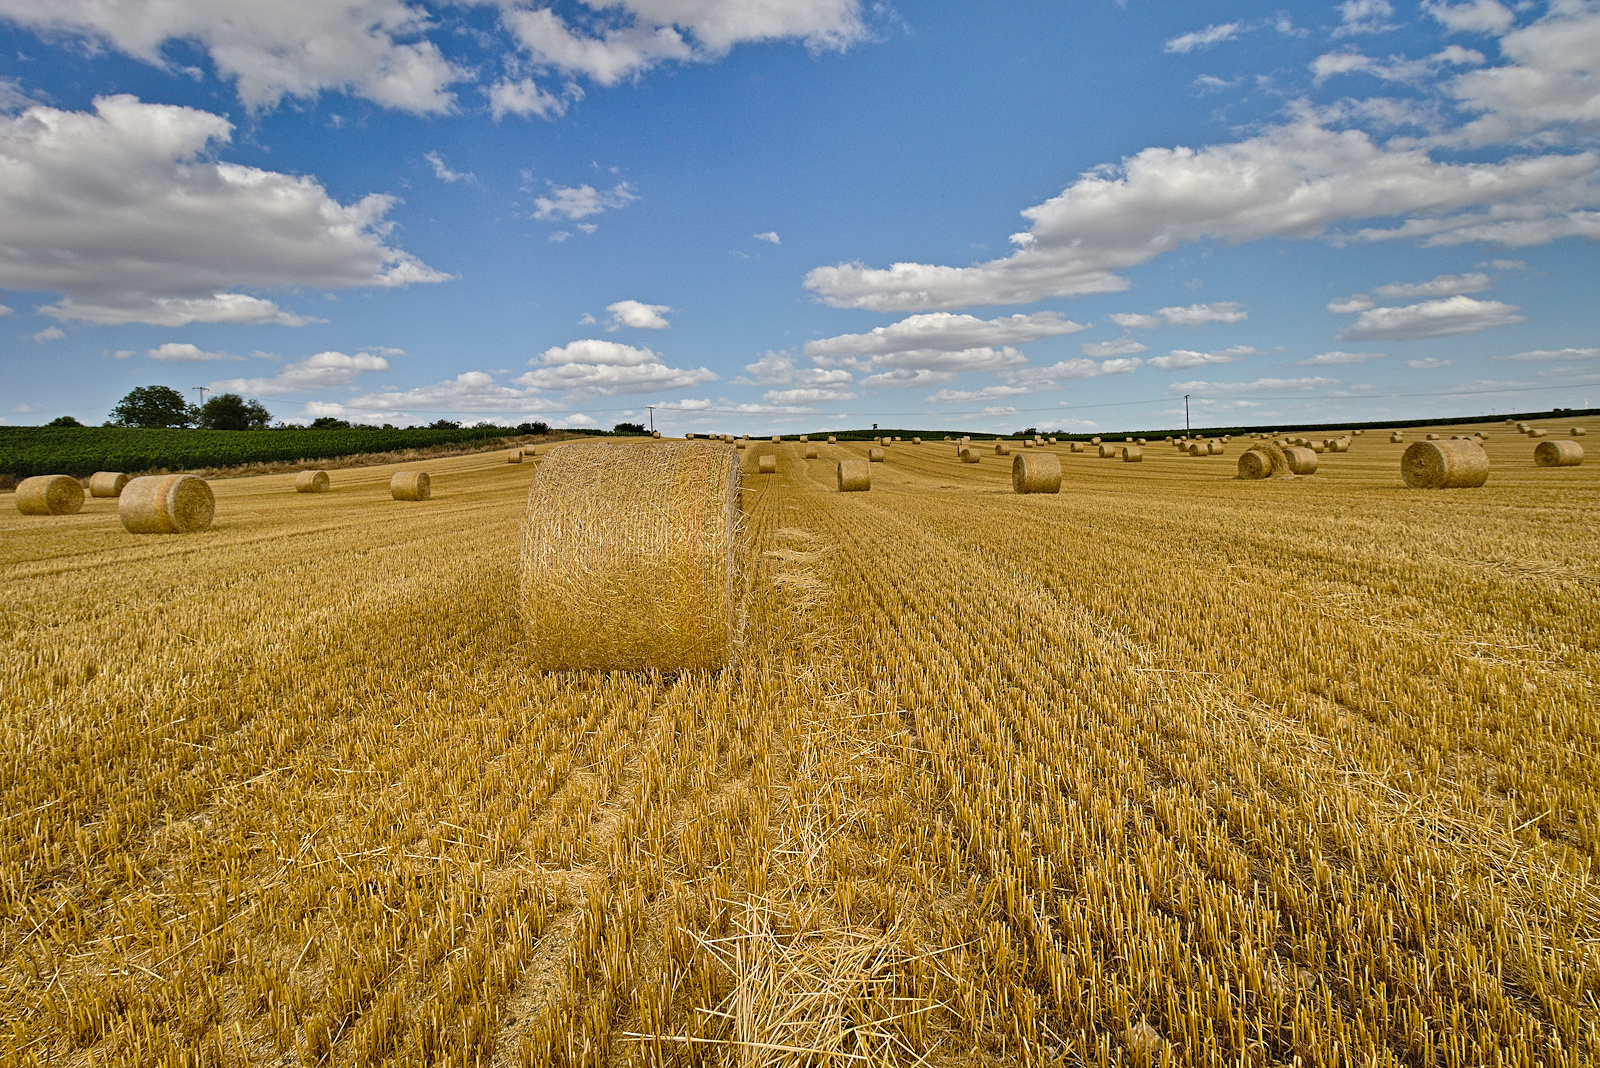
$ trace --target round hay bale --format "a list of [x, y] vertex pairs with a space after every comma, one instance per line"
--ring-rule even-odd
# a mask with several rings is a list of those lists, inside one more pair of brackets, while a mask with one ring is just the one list
[[328, 492], [330, 488], [330, 478], [326, 471], [313, 469], [300, 471], [296, 477], [294, 486], [296, 493], [317, 493]]
[[968, 445], [961, 447], [958, 451], [958, 457], [961, 463], [970, 463], [975, 464], [980, 462], [981, 454], [978, 450]]
[[747, 444], [747, 440], [742, 439], [734, 443], [736, 448], [737, 449], [742, 450], [746, 448]]
[[1208, 455], [1223, 455], [1225, 451], [1222, 441], [1212, 441], [1207, 444]]
[[918, 436], [914, 436], [912, 439], [912, 444], [916, 445], [920, 445], [922, 443], [922, 439]]
[[1540, 428], [1533, 428], [1529, 430], [1528, 435], [1531, 438], [1542, 438], [1547, 436], [1547, 430]]
[[1034, 442], [1030, 439], [1024, 439], [1023, 443], [1024, 449], [1030, 449], [1034, 447]]
[[96, 472], [90, 478], [90, 493], [93, 497], [102, 498], [118, 498], [130, 479], [130, 475], [120, 472]]
[[900, 436], [895, 436], [892, 441], [899, 442], [902, 440]]
[[1142, 447], [1146, 445], [1148, 441], [1142, 437], [1137, 439], [1136, 444]]
[[684, 438], [686, 441], [695, 439], [695, 435], [694, 432], [687, 432], [684, 434]]
[[206, 481], [193, 474], [145, 476], [131, 480], [120, 496], [118, 508], [119, 518], [127, 531], [134, 534], [155, 533], [188, 533], [210, 528], [216, 508], [214, 494]]
[[1069, 447], [1071, 452], [1076, 453], [1084, 452], [1084, 442], [1074, 440], [1070, 443]]
[[15, 496], [18, 511], [26, 515], [43, 516], [76, 514], [81, 508], [85, 497], [82, 485], [76, 479], [66, 475], [40, 475], [23, 479], [16, 487]]
[[1404, 436], [1402, 432], [1398, 431], [1391, 432], [1391, 434], [1389, 439], [1390, 443], [1402, 443], [1404, 440]]
[[1452, 441], [1424, 441], [1412, 443], [1404, 453], [1401, 462], [1401, 473], [1406, 486], [1414, 488], [1477, 488], [1487, 481], [1490, 463], [1487, 454], [1476, 441], [1465, 439]]
[[1092, 437], [1090, 443], [1096, 445], [1101, 444], [1101, 438], [1097, 436]]
[[1255, 479], [1290, 476], [1294, 473], [1289, 459], [1283, 447], [1270, 440], [1265, 440], [1249, 448], [1238, 460], [1238, 477], [1242, 479]]
[[529, 640], [525, 645], [530, 661], [540, 670], [717, 670], [737, 656], [746, 619], [745, 545], [737, 452], [714, 443], [651, 442], [565, 444], [552, 451], [533, 478], [525, 514], [519, 583], [519, 607]]
[[1117, 453], [1116, 446], [1109, 444], [1100, 444], [1097, 451], [1099, 458], [1115, 457]]
[[1203, 455], [1209, 455], [1209, 449], [1204, 445], [1198, 442], [1191, 442], [1187, 449], [1188, 455], [1197, 457]]
[[946, 442], [951, 442], [953, 437], [947, 435], [942, 439]]
[[507, 462], [513, 464], [521, 464], [524, 459], [524, 451], [519, 449], [514, 451], [508, 455]]
[[1559, 467], [1578, 466], [1583, 461], [1584, 451], [1582, 445], [1575, 441], [1567, 440], [1549, 440], [1538, 443], [1534, 451], [1535, 465], [1542, 467]]
[[1310, 447], [1313, 452], [1317, 454], [1322, 454], [1326, 452], [1327, 448], [1324, 442], [1317, 441], [1313, 443]]
[[768, 474], [775, 474], [777, 469], [776, 455], [766, 454], [758, 457], [758, 473], [763, 475]]
[[777, 444], [781, 443], [781, 435], [774, 435], [771, 437], [771, 441], [773, 444]]
[[798, 440], [802, 443], [809, 443], [809, 436], [804, 434], [800, 435]]
[[651, 435], [653, 439], [660, 439], [662, 436], [661, 432], [652, 431]]
[[1135, 463], [1142, 462], [1143, 456], [1142, 447], [1137, 445], [1123, 447], [1121, 451], [1121, 458], [1124, 463]]
[[1059, 459], [1052, 453], [1020, 453], [1014, 457], [1012, 467], [1012, 479], [1014, 491], [1018, 494], [1041, 493], [1059, 493], [1062, 475]]
[[1351, 433], [1355, 436], [1360, 436], [1363, 434], [1363, 430], [1358, 428], [1359, 429], [1354, 429]]
[[868, 449], [868, 462], [884, 462], [885, 458], [885, 454], [882, 447], [873, 447]]
[[827, 437], [827, 444], [836, 444], [837, 440], [836, 436], [831, 435]]
[[809, 459], [813, 459], [818, 457], [818, 449], [816, 445], [812, 444], [808, 444], [805, 448], [804, 453], [804, 458]]
[[839, 492], [858, 492], [870, 490], [870, 466], [868, 461], [852, 458], [839, 461], [837, 467], [837, 483]]
[[1318, 459], [1316, 453], [1311, 449], [1299, 446], [1293, 446], [1283, 450], [1286, 461], [1292, 474], [1299, 475], [1307, 475], [1314, 474], [1318, 467]]
[[1571, 428], [1570, 434], [1574, 437], [1581, 436], [1585, 436], [1588, 431], [1584, 428], [1575, 426]]
[[431, 498], [431, 480], [427, 472], [417, 471], [399, 471], [391, 477], [390, 487], [392, 499], [402, 501], [425, 501]]
[[1059, 440], [1055, 437], [1049, 437], [1048, 440], [1050, 444], [1057, 444]]
[[1002, 441], [996, 441], [994, 445], [994, 451], [996, 455], [1011, 455], [1011, 447], [1009, 443]]

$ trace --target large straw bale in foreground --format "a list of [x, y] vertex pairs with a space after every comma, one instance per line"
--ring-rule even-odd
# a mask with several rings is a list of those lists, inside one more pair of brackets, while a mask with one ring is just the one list
[[1012, 478], [1014, 491], [1019, 494], [1040, 493], [1059, 493], [1063, 473], [1057, 455], [1046, 453], [1019, 453], [1014, 456], [1012, 467]]
[[15, 489], [16, 507], [22, 514], [40, 516], [75, 514], [82, 508], [85, 496], [82, 486], [76, 479], [66, 475], [42, 475], [23, 479]]
[[315, 493], [328, 492], [330, 488], [330, 478], [326, 471], [313, 469], [300, 471], [296, 477], [294, 486], [296, 493]]
[[93, 473], [90, 480], [90, 494], [97, 498], [118, 498], [130, 479], [130, 475], [120, 472], [108, 472], [102, 471]]
[[1317, 455], [1312, 449], [1301, 446], [1297, 446], [1282, 449], [1291, 473], [1295, 475], [1310, 475], [1315, 473], [1319, 463]]
[[126, 530], [131, 533], [191, 533], [209, 528], [214, 517], [215, 499], [209, 484], [197, 476], [186, 474], [145, 476], [131, 480], [119, 498], [118, 515]]
[[1565, 440], [1547, 440], [1539, 443], [1535, 448], [1534, 455], [1536, 465], [1542, 467], [1557, 467], [1576, 466], [1582, 463], [1584, 452], [1582, 445], [1575, 441]]
[[852, 458], [839, 461], [837, 467], [837, 484], [839, 492], [857, 492], [870, 490], [870, 467], [868, 461]]
[[390, 486], [392, 499], [404, 501], [425, 501], [431, 498], [431, 479], [427, 472], [417, 471], [399, 471], [392, 476]]
[[532, 480], [525, 516], [519, 592], [531, 663], [543, 670], [716, 670], [736, 655], [744, 628], [746, 596], [744, 573], [746, 551], [737, 452], [715, 442], [649, 442], [621, 444], [597, 443], [565, 444], [551, 451]]
[[1237, 469], [1237, 478], [1245, 480], [1253, 480], [1293, 475], [1292, 467], [1284, 449], [1275, 442], [1268, 440], [1253, 445], [1240, 456]]
[[1406, 486], [1414, 488], [1475, 488], [1484, 485], [1488, 477], [1490, 464], [1488, 456], [1479, 443], [1470, 439], [1413, 442], [1406, 450], [1401, 460], [1401, 473]]

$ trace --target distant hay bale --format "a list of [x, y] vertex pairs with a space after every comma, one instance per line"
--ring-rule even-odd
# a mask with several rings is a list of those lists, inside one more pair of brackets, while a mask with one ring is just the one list
[[1030, 449], [1034, 447], [1034, 442], [1030, 439], [1024, 439], [1022, 443], [1025, 449]]
[[514, 464], [521, 464], [524, 459], [524, 451], [519, 449], [514, 451], [508, 455], [507, 462]]
[[912, 444], [916, 445], [920, 445], [922, 443], [922, 439], [918, 436], [914, 436], [912, 439]]
[[1117, 453], [1117, 447], [1108, 443], [1098, 445], [1098, 454], [1099, 458], [1115, 457]]
[[1401, 461], [1401, 473], [1406, 486], [1414, 488], [1477, 488], [1487, 481], [1490, 464], [1487, 454], [1475, 440], [1467, 439], [1450, 441], [1441, 440], [1414, 442], [1406, 449]]
[[82, 507], [85, 496], [82, 485], [76, 479], [66, 475], [40, 475], [23, 479], [14, 490], [17, 510], [22, 514], [37, 516], [70, 515], [77, 513]]
[[1147, 440], [1143, 437], [1137, 438], [1136, 444], [1142, 447], [1147, 444]]
[[734, 443], [736, 448], [737, 449], [742, 450], [747, 447], [747, 441], [742, 439]]
[[653, 439], [660, 439], [662, 436], [661, 432], [652, 431], [651, 435]]
[[323, 470], [310, 469], [299, 472], [296, 477], [294, 486], [296, 493], [317, 493], [328, 492], [330, 488], [330, 479], [328, 473]]
[[963, 463], [970, 463], [975, 464], [980, 462], [981, 455], [979, 451], [971, 446], [967, 445], [962, 447], [958, 450], [958, 459]]
[[190, 533], [210, 528], [216, 508], [214, 494], [206, 481], [193, 474], [143, 476], [130, 480], [120, 497], [118, 508], [119, 518], [127, 531], [134, 534], [157, 533]]
[[1004, 441], [996, 441], [994, 445], [994, 451], [996, 455], [1011, 455], [1011, 448], [1010, 444]]
[[1197, 457], [1203, 455], [1209, 455], [1209, 449], [1205, 446], [1198, 442], [1191, 442], [1188, 446], [1187, 451], [1189, 455]]
[[1207, 444], [1207, 452], [1211, 455], [1223, 455], [1225, 451], [1222, 441], [1212, 441]]
[[431, 479], [427, 472], [419, 471], [399, 471], [391, 477], [390, 487], [392, 499], [402, 501], [425, 501], [431, 498]]
[[776, 455], [766, 454], [758, 457], [758, 474], [775, 474], [777, 469]]
[[102, 498], [114, 498], [119, 496], [130, 479], [130, 475], [120, 472], [96, 472], [90, 478], [90, 493], [93, 497]]
[[1571, 428], [1570, 434], [1574, 437], [1581, 436], [1585, 436], [1588, 431], [1584, 428], [1575, 426]]
[[771, 442], [774, 444], [780, 444], [782, 439], [780, 435], [773, 435], [771, 438]]
[[1584, 452], [1582, 445], [1575, 441], [1567, 440], [1548, 440], [1539, 443], [1535, 448], [1534, 455], [1536, 465], [1542, 467], [1560, 467], [1577, 466], [1582, 463]]
[[1282, 450], [1291, 473], [1297, 475], [1310, 475], [1315, 473], [1319, 463], [1316, 453], [1311, 449], [1300, 446], [1293, 446]]
[[1080, 441], [1072, 441], [1069, 446], [1070, 451], [1074, 453], [1079, 453], [1084, 451], [1084, 444]]
[[1392, 432], [1389, 439], [1390, 443], [1401, 443], [1405, 440], [1402, 432], [1397, 430], [1397, 431]]
[[884, 462], [885, 458], [885, 453], [883, 447], [872, 447], [868, 449], [868, 454], [867, 458], [869, 462]]
[[942, 439], [946, 442], [951, 442], [953, 437], [947, 435]]
[[1101, 438], [1097, 436], [1092, 437], [1090, 443], [1096, 445], [1101, 444]]
[[858, 492], [870, 490], [870, 466], [868, 461], [852, 458], [839, 461], [837, 467], [837, 483], [839, 492]]
[[836, 436], [831, 435], [827, 437], [827, 444], [836, 444], [837, 440]]
[[1142, 462], [1143, 456], [1142, 447], [1137, 445], [1124, 446], [1121, 452], [1121, 458], [1124, 463], [1135, 463]]
[[1358, 428], [1351, 431], [1352, 435], [1356, 436], [1360, 436], [1363, 434], [1363, 430]]
[[818, 447], [814, 444], [807, 444], [804, 450], [804, 458], [811, 459], [818, 457]]
[[892, 441], [899, 442], [902, 440], [900, 436], [895, 436]]
[[1547, 436], [1547, 430], [1540, 428], [1531, 428], [1528, 432], [1528, 437], [1533, 438], [1542, 438]]
[[1319, 441], [1313, 443], [1310, 447], [1313, 452], [1317, 454], [1322, 454], [1327, 451], [1327, 447], [1324, 442]]
[[524, 521], [518, 596], [529, 660], [538, 670], [717, 670], [735, 659], [743, 636], [747, 596], [745, 577], [746, 546], [737, 452], [712, 442], [653, 442], [565, 444], [551, 451], [532, 481]]
[[1018, 494], [1045, 493], [1059, 493], [1062, 476], [1059, 458], [1051, 453], [1019, 453], [1014, 457], [1012, 467], [1012, 479], [1014, 492]]
[[1440, 440], [1440, 434], [1430, 432], [1425, 435], [1425, 440], [1431, 441]]
[[694, 432], [686, 432], [684, 436], [685, 441], [694, 440], [695, 436]]
[[1048, 440], [1050, 444], [1054, 444], [1058, 443], [1058, 439], [1055, 437], [1049, 437]]
[[802, 443], [809, 443], [809, 436], [804, 434], [800, 435], [798, 440]]

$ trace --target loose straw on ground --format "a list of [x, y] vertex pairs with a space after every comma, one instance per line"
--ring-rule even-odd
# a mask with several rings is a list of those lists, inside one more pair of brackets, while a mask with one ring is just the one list
[[746, 549], [737, 452], [718, 443], [653, 441], [634, 443], [571, 443], [552, 449], [533, 478], [524, 521], [519, 599], [530, 663], [540, 670], [716, 670], [733, 660], [742, 638], [746, 611], [745, 563]]
[[25, 515], [42, 516], [69, 515], [77, 513], [82, 507], [85, 496], [82, 485], [76, 479], [66, 475], [40, 475], [24, 479], [16, 486], [15, 495], [17, 510]]
[[207, 481], [193, 475], [178, 474], [145, 476], [130, 480], [119, 499], [118, 515], [126, 530], [134, 534], [157, 533], [190, 533], [210, 528], [214, 517], [215, 498]]
[[1061, 485], [1062, 473], [1059, 458], [1051, 453], [1020, 453], [1015, 455], [1012, 466], [1012, 481], [1014, 490], [1017, 494], [1058, 493]]
[[1479, 443], [1472, 439], [1415, 442], [1407, 447], [1401, 461], [1401, 473], [1406, 486], [1414, 488], [1475, 488], [1484, 485], [1488, 478], [1490, 463], [1487, 454]]

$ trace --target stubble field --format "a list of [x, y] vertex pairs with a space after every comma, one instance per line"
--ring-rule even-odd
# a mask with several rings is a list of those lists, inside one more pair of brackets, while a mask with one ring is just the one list
[[834, 492], [834, 463], [865, 445], [752, 445], [779, 455], [777, 475], [744, 477], [751, 552], [750, 629], [740, 665], [712, 676], [540, 675], [526, 668], [514, 586], [530, 466], [494, 454], [430, 461], [433, 501], [389, 500], [387, 467], [335, 471], [332, 494], [295, 495], [292, 474], [218, 480], [215, 528], [193, 536], [128, 536], [105, 499], [68, 518], [0, 515], [0, 1064], [1233, 1064], [1583, 1065], [1600, 1053], [1600, 466], [1535, 469], [1532, 442], [1494, 426], [1490, 483], [1480, 490], [1408, 491], [1399, 483], [1400, 446], [1371, 431], [1306, 479], [1234, 482], [1239, 441], [1222, 456], [1186, 457], [1153, 442], [1137, 466], [1057, 447], [1066, 476], [1059, 496], [1014, 496], [1008, 456], [964, 466], [947, 443], [894, 443], [865, 495]]

